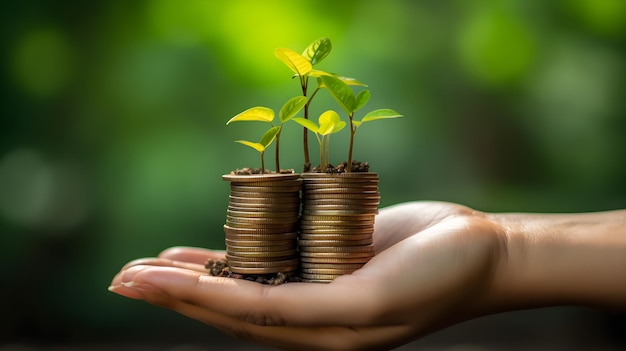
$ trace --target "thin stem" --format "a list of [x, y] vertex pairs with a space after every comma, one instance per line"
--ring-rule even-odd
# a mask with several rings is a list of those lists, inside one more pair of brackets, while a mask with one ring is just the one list
[[349, 113], [350, 131], [350, 140], [348, 158], [348, 163], [347, 167], [346, 172], [351, 172], [352, 164], [353, 145], [354, 141], [354, 136], [356, 132], [356, 130], [353, 124], [353, 120], [354, 112], [350, 114]]
[[280, 139], [280, 135], [282, 131], [282, 126], [281, 124], [280, 128], [277, 133], [275, 139], [276, 137], [275, 155], [276, 173], [280, 173], [281, 168], [280, 167], [280, 158], [279, 153]]
[[[309, 146], [308, 139], [308, 129], [303, 127], [303, 139], [304, 157], [304, 161], [305, 167], [310, 166]], [[303, 96], [306, 97], [308, 88], [308, 77], [300, 77], [301, 84]], [[309, 101], [304, 107], [304, 118], [308, 120], [309, 112]]]
[[259, 153], [261, 154], [261, 169], [260, 174], [264, 174], [265, 167], [264, 156], [264, 152]]
[[326, 136], [326, 143], [325, 147], [326, 159], [327, 164], [330, 164], [329, 152], [330, 134]]

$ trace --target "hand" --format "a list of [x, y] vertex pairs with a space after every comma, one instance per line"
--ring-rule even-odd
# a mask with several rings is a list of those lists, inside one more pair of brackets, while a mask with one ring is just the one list
[[452, 324], [484, 314], [488, 309], [488, 297], [494, 272], [500, 263], [503, 237], [500, 226], [481, 213], [459, 205], [435, 202], [417, 202], [402, 204], [382, 209], [376, 219], [374, 242], [376, 254], [364, 267], [349, 275], [342, 276], [327, 284], [292, 282], [276, 286], [264, 285], [244, 280], [209, 276], [203, 264], [208, 258], [219, 259], [224, 257], [224, 252], [182, 247], [167, 249], [156, 258], [139, 259], [128, 263], [114, 278], [109, 289], [113, 292], [172, 310], [215, 327], [234, 336], [285, 349], [318, 349], [323, 350], [344, 349], [361, 350], [388, 349]]

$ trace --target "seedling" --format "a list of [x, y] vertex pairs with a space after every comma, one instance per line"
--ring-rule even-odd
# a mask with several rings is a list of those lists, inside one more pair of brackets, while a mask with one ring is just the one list
[[352, 163], [354, 137], [358, 128], [364, 123], [377, 120], [402, 117], [402, 115], [391, 109], [380, 109], [369, 112], [360, 120], [354, 120], [355, 112], [362, 108], [370, 99], [371, 95], [370, 90], [364, 90], [355, 95], [351, 88], [342, 80], [330, 75], [323, 75], [318, 78], [320, 82], [319, 85], [324, 85], [333, 97], [347, 114], [349, 119], [350, 131], [350, 137], [348, 157], [348, 166], [345, 172], [350, 172]]
[[[309, 77], [334, 76], [348, 84], [366, 86], [366, 85], [352, 78], [337, 76], [333, 74], [312, 68], [328, 56], [333, 46], [328, 38], [321, 38], [312, 43], [300, 54], [288, 48], [277, 48], [274, 55], [283, 62], [295, 75], [299, 80], [303, 98], [308, 96]], [[308, 128], [305, 126], [303, 133], [304, 163], [306, 172], [310, 166], [310, 161], [308, 143]], [[318, 79], [318, 86], [308, 98], [308, 100], [304, 107], [304, 119], [309, 119], [309, 108], [312, 101], [318, 91], [324, 87]]]
[[275, 155], [276, 173], [280, 173], [280, 137], [283, 125], [294, 117], [304, 106], [308, 102], [305, 96], [297, 96], [287, 101], [281, 108], [279, 112], [280, 125], [274, 126], [273, 121], [275, 117], [275, 112], [271, 108], [259, 106], [248, 109], [231, 118], [226, 124], [241, 121], [255, 121], [266, 122], [271, 125], [270, 129], [266, 131], [258, 143], [244, 140], [237, 140], [237, 142], [250, 147], [261, 153], [261, 173], [263, 174], [265, 170], [264, 155], [266, 148], [276, 139]]
[[311, 131], [315, 134], [319, 144], [320, 166], [322, 171], [327, 168], [330, 160], [329, 155], [330, 138], [331, 134], [337, 133], [346, 126], [346, 122], [340, 120], [338, 113], [332, 110], [328, 110], [320, 115], [319, 120], [319, 126], [309, 119], [299, 117], [292, 120], [296, 122]]

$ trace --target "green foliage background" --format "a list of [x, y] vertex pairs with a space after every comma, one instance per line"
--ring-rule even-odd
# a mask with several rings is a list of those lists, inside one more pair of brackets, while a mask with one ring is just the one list
[[[278, 46], [301, 51], [314, 39], [326, 36], [333, 41], [333, 52], [318, 68], [359, 79], [368, 84], [373, 96], [367, 109], [392, 108], [406, 116], [400, 119], [373, 123], [358, 131], [354, 159], [368, 161], [380, 175], [383, 206], [410, 200], [450, 200], [488, 211], [592, 211], [625, 207], [626, 201], [626, 2], [620, 0], [382, 1], [251, 1], [241, 0], [219, 1], [37, 1], [3, 2], [0, 6], [0, 45], [2, 50], [0, 140], [0, 267], [3, 286], [0, 308], [9, 325], [0, 332], [10, 340], [115, 340], [163, 331], [201, 331], [202, 326], [169, 312], [114, 296], [105, 290], [112, 276], [129, 259], [154, 255], [168, 246], [183, 245], [222, 248], [228, 187], [219, 176], [236, 168], [258, 165], [258, 154], [232, 140], [258, 137], [263, 129], [253, 122], [225, 127], [227, 119], [251, 106], [263, 105], [278, 109], [285, 100], [299, 93], [297, 81], [272, 52]], [[287, 124], [282, 139], [282, 167], [301, 169], [300, 128]], [[332, 137], [334, 163], [346, 159], [348, 130]], [[313, 116], [337, 105], [322, 91]], [[312, 160], [317, 160], [315, 144], [311, 145]]]

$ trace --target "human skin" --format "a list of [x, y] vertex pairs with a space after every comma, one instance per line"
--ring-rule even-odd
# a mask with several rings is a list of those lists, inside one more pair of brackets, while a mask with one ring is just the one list
[[626, 210], [579, 214], [498, 214], [481, 212], [456, 204], [437, 202], [409, 202], [382, 209], [376, 219], [374, 241], [376, 255], [364, 267], [349, 275], [341, 276], [329, 284], [297, 283], [270, 286], [244, 280], [209, 276], [203, 264], [207, 259], [223, 259], [224, 252], [196, 248], [178, 247], [167, 249], [156, 258], [139, 259], [128, 263], [114, 278], [109, 289], [117, 294], [167, 308], [215, 327], [231, 335], [284, 349], [305, 350], [363, 350], [390, 349], [450, 325], [481, 316], [510, 310], [559, 305], [588, 306], [626, 310]]

